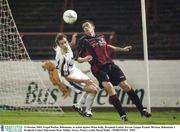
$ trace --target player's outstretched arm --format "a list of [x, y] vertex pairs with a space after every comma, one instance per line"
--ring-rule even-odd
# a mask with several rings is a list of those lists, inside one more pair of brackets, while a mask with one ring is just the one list
[[73, 48], [77, 45], [76, 40], [77, 40], [77, 36], [78, 34], [77, 33], [73, 33], [71, 40], [72, 41], [68, 44], [72, 47], [70, 48]]
[[92, 60], [92, 56], [89, 55], [85, 57], [79, 57], [77, 58], [77, 62], [80, 63], [87, 62]]
[[132, 50], [132, 46], [127, 46], [123, 48], [114, 46], [112, 45], [108, 45], [108, 48], [112, 49], [114, 52], [130, 52], [128, 51]]

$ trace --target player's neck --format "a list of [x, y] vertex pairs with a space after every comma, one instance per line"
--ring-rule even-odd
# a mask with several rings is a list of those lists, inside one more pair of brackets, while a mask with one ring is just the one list
[[92, 32], [86, 35], [93, 37], [95, 36], [95, 32]]

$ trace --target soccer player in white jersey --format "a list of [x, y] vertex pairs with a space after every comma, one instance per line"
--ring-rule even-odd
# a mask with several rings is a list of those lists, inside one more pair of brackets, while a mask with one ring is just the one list
[[[87, 92], [83, 94], [81, 98], [79, 103], [79, 108], [83, 106], [80, 106], [82, 103], [80, 102], [84, 102], [86, 99], [86, 105], [85, 103], [86, 108], [84, 114], [83, 112], [83, 116], [87, 117], [91, 117], [92, 115], [91, 109], [94, 101], [94, 99], [97, 93], [97, 86], [90, 78], [77, 68], [74, 62], [74, 58], [73, 53], [70, 46], [66, 35], [62, 33], [58, 33], [60, 34], [57, 34], [55, 42], [57, 46], [56, 51], [56, 57], [57, 67], [59, 70], [60, 75], [66, 79], [67, 80], [62, 80], [68, 87], [68, 83], [70, 83], [72, 89], [77, 92], [80, 90], [80, 91], [84, 91]], [[78, 106], [76, 107], [74, 106], [73, 108], [79, 112]], [[87, 59], [89, 59], [88, 56]], [[72, 86], [73, 84], [73, 88]]]

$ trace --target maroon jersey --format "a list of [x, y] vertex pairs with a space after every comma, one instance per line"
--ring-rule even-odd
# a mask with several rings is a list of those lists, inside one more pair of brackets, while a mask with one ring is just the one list
[[107, 41], [106, 43], [105, 39], [103, 35], [97, 35], [94, 37], [90, 36], [86, 36], [86, 35], [82, 37], [81, 37], [79, 41], [78, 49], [79, 55], [80, 57], [84, 57], [88, 55], [91, 55], [93, 57], [92, 61], [89, 62], [91, 66], [92, 72], [96, 72], [104, 65], [108, 63], [113, 63], [112, 60], [109, 55], [107, 50], [108, 46]]

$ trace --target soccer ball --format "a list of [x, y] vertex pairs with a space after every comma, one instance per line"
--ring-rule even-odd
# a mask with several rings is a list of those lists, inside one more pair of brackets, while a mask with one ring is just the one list
[[72, 24], [76, 22], [77, 18], [77, 13], [73, 10], [66, 10], [63, 14], [63, 18], [64, 22], [68, 24]]

